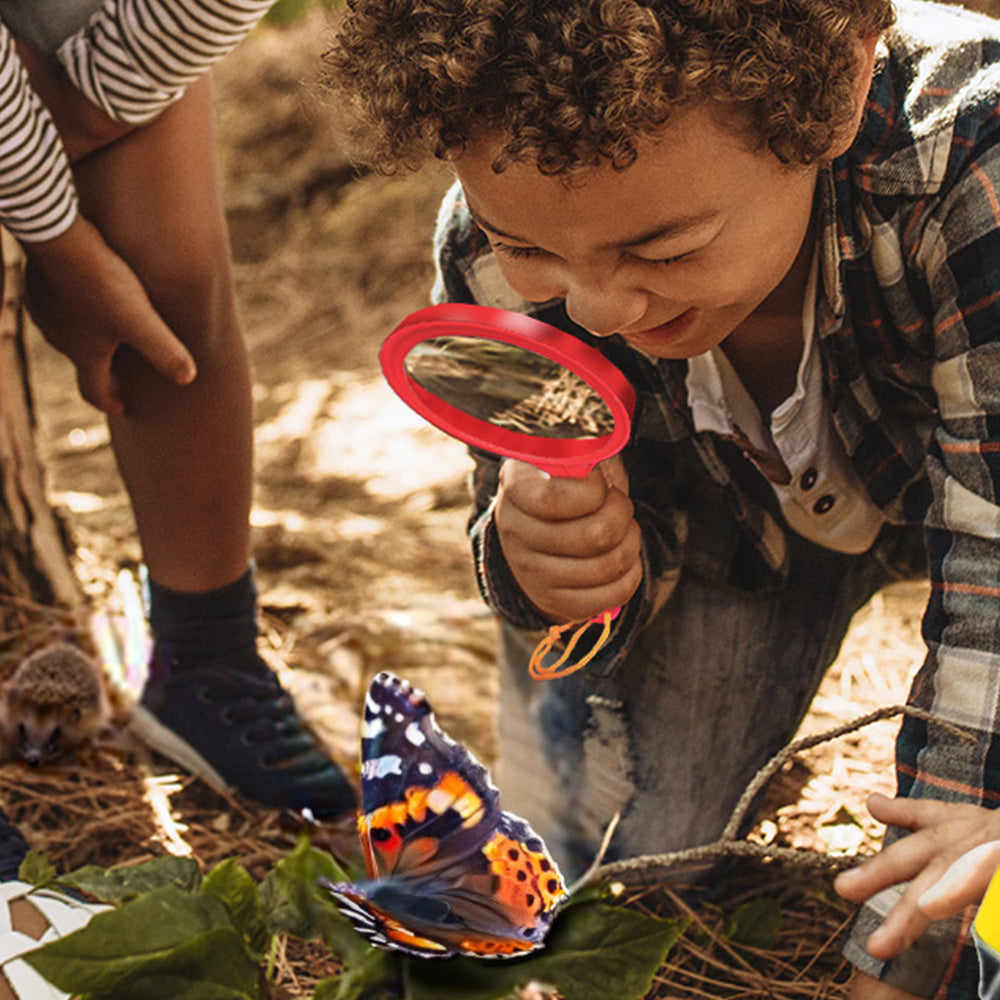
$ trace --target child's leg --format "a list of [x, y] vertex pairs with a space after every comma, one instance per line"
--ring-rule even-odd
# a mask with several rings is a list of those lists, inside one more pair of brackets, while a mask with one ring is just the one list
[[109, 418], [114, 451], [132, 502], [151, 583], [151, 620], [156, 640], [152, 673], [136, 720], [152, 744], [216, 783], [232, 784], [267, 804], [295, 808], [310, 807], [317, 816], [331, 816], [354, 808], [353, 792], [341, 773], [317, 746], [271, 672], [256, 654], [256, 593], [249, 569], [252, 444], [251, 382], [247, 353], [237, 317], [227, 233], [216, 175], [210, 83], [204, 79], [154, 121], [74, 165], [82, 211], [140, 278], [154, 306], [195, 358], [199, 374], [192, 384], [181, 388], [157, 373], [138, 354], [122, 351], [115, 361], [126, 413]]
[[601, 677], [588, 667], [565, 680], [539, 684], [528, 679], [526, 663], [531, 643], [507, 629], [501, 688], [501, 786], [506, 807], [527, 817], [568, 870], [578, 873], [591, 862], [604, 828], [618, 810], [622, 816], [610, 856], [656, 853], [712, 842], [721, 832], [746, 785], [759, 768], [791, 738], [828, 666], [835, 657], [852, 615], [886, 580], [885, 571], [871, 559], [846, 557], [796, 541], [792, 580], [779, 592], [750, 594], [683, 575], [666, 607], [647, 628], [636, 647], [611, 676]]
[[115, 455], [132, 501], [149, 575], [163, 586], [183, 591], [206, 591], [233, 582], [245, 572], [249, 558], [249, 517], [251, 486], [251, 410], [249, 365], [235, 306], [226, 227], [217, 185], [209, 84], [204, 80], [156, 121], [79, 163], [75, 169], [82, 210], [138, 275], [158, 312], [195, 357], [199, 373], [193, 385], [181, 388], [160, 375], [134, 353], [122, 354], [118, 368], [127, 414], [110, 420]]

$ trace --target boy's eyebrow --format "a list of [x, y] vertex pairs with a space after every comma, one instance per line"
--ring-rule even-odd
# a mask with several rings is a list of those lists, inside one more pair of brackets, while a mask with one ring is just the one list
[[[709, 209], [703, 212], [680, 216], [632, 238], [606, 245], [606, 249], [638, 247], [668, 237], [680, 235], [716, 219], [721, 213], [716, 210]], [[487, 220], [467, 200], [466, 203], [470, 216], [479, 227], [485, 229], [502, 238], [525, 244], [532, 244], [531, 240], [521, 236], [507, 232]]]

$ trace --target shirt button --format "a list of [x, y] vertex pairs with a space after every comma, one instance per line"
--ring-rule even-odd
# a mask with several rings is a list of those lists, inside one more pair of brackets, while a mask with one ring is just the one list
[[809, 466], [803, 473], [800, 479], [800, 488], [804, 491], [810, 490], [815, 484], [818, 477], [818, 473], [815, 467]]
[[825, 494], [817, 500], [813, 506], [813, 510], [815, 514], [820, 515], [824, 514], [831, 510], [835, 503], [835, 497], [829, 494]]

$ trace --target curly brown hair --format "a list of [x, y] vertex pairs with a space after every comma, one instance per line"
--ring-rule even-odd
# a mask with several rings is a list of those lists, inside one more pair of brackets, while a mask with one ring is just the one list
[[853, 78], [859, 38], [886, 30], [894, 21], [893, 0], [348, 0], [348, 9], [326, 56], [327, 83], [341, 100], [362, 159], [384, 172], [419, 163], [428, 153], [450, 161], [460, 156], [470, 142], [484, 135], [505, 139], [493, 169], [500, 170], [511, 161], [533, 159], [544, 174], [559, 174], [604, 162], [623, 169], [636, 158], [637, 142], [662, 126], [679, 103], [713, 99], [740, 109], [751, 140], [768, 147], [784, 162], [809, 163], [823, 154], [855, 112]]

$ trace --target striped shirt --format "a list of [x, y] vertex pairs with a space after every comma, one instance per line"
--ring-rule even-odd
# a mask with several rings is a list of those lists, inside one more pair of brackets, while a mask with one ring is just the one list
[[[902, 572], [929, 567], [932, 591], [923, 626], [928, 652], [911, 694], [912, 703], [977, 734], [975, 743], [964, 742], [942, 728], [907, 718], [896, 745], [900, 795], [1000, 806], [1000, 21], [923, 0], [898, 0], [899, 22], [885, 37], [860, 130], [850, 150], [820, 174], [816, 213], [821, 291], [816, 300], [815, 329], [822, 360], [823, 390], [858, 480], [887, 522], [875, 544], [877, 554]], [[776, 515], [768, 485], [736, 448], [713, 433], [696, 433], [685, 387], [687, 361], [649, 360], [616, 338], [591, 338], [567, 319], [562, 303], [528, 304], [507, 287], [484, 235], [475, 228], [457, 186], [443, 204], [435, 241], [439, 275], [434, 298], [520, 310], [566, 329], [599, 349], [622, 369], [637, 392], [636, 418], [625, 460], [637, 519], [643, 532], [646, 575], [640, 590], [618, 617], [611, 642], [598, 655], [597, 669], [613, 667], [662, 601], [679, 566], [744, 590], [779, 585], [787, 572], [787, 528]], [[897, 960], [880, 964], [864, 952], [864, 941], [898, 895], [888, 894], [862, 908], [845, 952], [865, 972], [920, 996], [975, 1000], [978, 965], [960, 920], [938, 924]], [[472, 539], [480, 588], [490, 605], [516, 625], [536, 630], [547, 625], [517, 586], [503, 558], [492, 517], [498, 470], [496, 458], [477, 452]]]
[[[106, 0], [102, 8], [59, 48], [57, 55], [74, 85], [111, 118], [133, 126], [148, 122], [184, 93], [184, 89], [241, 41], [275, 0]], [[68, 161], [49, 113], [31, 87], [7, 28], [0, 22], [0, 220], [20, 241], [35, 242], [53, 239], [72, 225], [77, 213], [77, 198]]]

